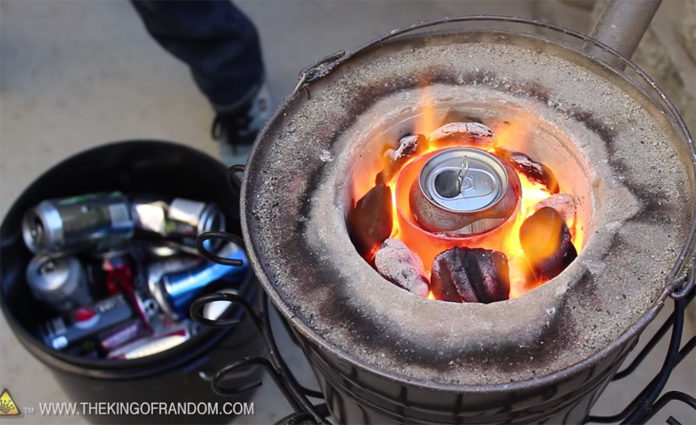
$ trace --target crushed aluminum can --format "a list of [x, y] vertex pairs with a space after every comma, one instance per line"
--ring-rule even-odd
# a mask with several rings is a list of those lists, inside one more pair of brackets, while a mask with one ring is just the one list
[[116, 293], [134, 290], [138, 283], [145, 280], [138, 275], [139, 269], [138, 264], [133, 260], [132, 251], [129, 249], [114, 249], [106, 251], [93, 252], [85, 258], [85, 267], [87, 272], [91, 293], [98, 299], [116, 294]]
[[90, 246], [109, 247], [129, 239], [134, 233], [134, 223], [129, 203], [126, 197], [119, 192], [99, 193], [61, 199], [46, 200], [26, 212], [22, 224], [22, 233], [25, 244], [33, 253], [73, 251]]
[[150, 356], [171, 349], [189, 340], [192, 335], [190, 328], [190, 323], [187, 321], [175, 327], [167, 329], [161, 332], [147, 337], [141, 338], [135, 341], [110, 352], [107, 357], [110, 359], [123, 359], [121, 360], [135, 359]]
[[243, 264], [239, 266], [231, 266], [215, 263], [207, 260], [198, 265], [191, 267], [184, 267], [175, 263], [154, 263], [150, 265], [148, 276], [148, 286], [152, 295], [157, 301], [164, 312], [169, 316], [176, 319], [188, 317], [188, 308], [193, 301], [207, 286], [216, 281], [223, 280], [231, 282], [239, 281], [248, 271], [248, 262], [245, 252], [237, 245], [233, 243], [226, 243], [216, 254], [222, 258], [242, 260]]
[[176, 198], [170, 203], [168, 213], [168, 219], [178, 223], [183, 223], [196, 229], [195, 235], [210, 231], [223, 231], [226, 227], [226, 220], [224, 215], [220, 209], [216, 204], [200, 202], [181, 198]]
[[100, 333], [130, 320], [136, 317], [136, 313], [122, 292], [114, 296], [99, 301], [89, 306], [83, 306], [64, 316], [54, 318], [41, 327], [41, 336], [47, 346], [57, 350], [63, 350], [76, 345], [85, 339], [96, 338]]
[[[221, 209], [215, 203], [208, 203], [182, 198], [175, 198], [169, 203], [159, 200], [137, 199], [132, 204], [132, 209], [136, 225], [139, 229], [157, 234], [168, 239], [181, 242], [191, 246], [195, 246], [195, 239], [199, 234], [210, 231], [226, 231], [226, 218]], [[212, 249], [218, 249], [221, 243], [212, 243], [206, 240], [207, 248]]]
[[30, 290], [36, 299], [50, 306], [56, 311], [65, 313], [92, 302], [92, 298], [89, 292], [86, 275], [81, 263], [77, 258], [72, 256], [57, 258], [42, 255], [33, 257], [26, 270], [26, 277]]
[[147, 335], [151, 333], [150, 327], [139, 318], [138, 318], [116, 326], [115, 329], [111, 329], [98, 336], [99, 345], [102, 350], [109, 352], [114, 350], [136, 339]]

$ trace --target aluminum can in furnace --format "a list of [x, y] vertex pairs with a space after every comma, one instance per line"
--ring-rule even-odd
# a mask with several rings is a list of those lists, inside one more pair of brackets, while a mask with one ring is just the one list
[[410, 204], [417, 222], [427, 231], [464, 237], [484, 233], [501, 225], [509, 219], [517, 209], [521, 192], [519, 179], [511, 166], [494, 155], [480, 149], [467, 147], [444, 149], [432, 156], [423, 166], [418, 179], [413, 185], [410, 192]]

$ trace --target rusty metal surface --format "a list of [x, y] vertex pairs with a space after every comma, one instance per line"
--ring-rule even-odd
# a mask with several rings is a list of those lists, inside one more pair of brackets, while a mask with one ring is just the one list
[[[547, 41], [509, 35], [482, 33], [420, 36], [382, 46], [352, 58], [306, 90], [299, 91], [269, 125], [253, 151], [243, 189], [244, 230], [255, 269], [269, 295], [299, 333], [320, 347], [380, 375], [439, 388], [505, 390], [519, 384], [537, 386], [561, 376], [572, 366], [586, 367], [590, 355], [611, 355], [610, 345], [629, 329], [635, 334], [646, 324], [665, 289], [664, 277], [668, 274], [688, 236], [694, 207], [694, 170], [682, 139], [644, 95], [615, 74]], [[583, 172], [574, 177], [591, 182], [592, 191], [583, 201], [592, 207], [587, 245], [576, 261], [559, 277], [518, 299], [486, 305], [437, 303], [414, 297], [386, 282], [355, 252], [345, 231], [344, 213], [348, 166], [370, 151], [364, 140], [375, 120], [396, 120], [418, 98], [418, 85], [425, 75], [433, 86], [434, 97], [445, 104], [462, 98], [536, 112], [548, 125], [547, 131], [561, 130], [573, 143], [549, 166], [555, 170], [566, 161], [574, 161]], [[560, 184], [573, 188], [586, 184], [567, 178]]]

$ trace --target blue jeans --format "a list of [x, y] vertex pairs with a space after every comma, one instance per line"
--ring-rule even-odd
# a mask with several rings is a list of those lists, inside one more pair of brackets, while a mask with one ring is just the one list
[[264, 70], [257, 31], [252, 22], [236, 7], [229, 0], [197, 1], [131, 0], [150, 34], [165, 49], [188, 65], [198, 86], [219, 113], [235, 109], [253, 98], [262, 84], [264, 77]]

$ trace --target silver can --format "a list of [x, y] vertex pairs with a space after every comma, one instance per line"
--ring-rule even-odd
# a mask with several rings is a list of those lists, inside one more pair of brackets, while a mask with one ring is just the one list
[[26, 245], [33, 253], [55, 252], [76, 250], [91, 245], [106, 247], [122, 241], [131, 237], [134, 230], [134, 224], [128, 199], [119, 192], [93, 194], [69, 198], [45, 200], [27, 212], [23, 218], [22, 229], [23, 238]]
[[169, 203], [159, 200], [138, 199], [131, 205], [137, 227], [143, 230], [156, 233], [166, 237], [193, 242], [196, 236], [207, 231], [223, 231], [227, 228], [225, 216], [221, 209], [214, 203], [208, 203], [182, 198], [175, 198]]
[[417, 180], [410, 189], [410, 204], [415, 218], [424, 229], [433, 232], [463, 237], [479, 234], [492, 230], [507, 221], [517, 208], [521, 192], [519, 178], [509, 165], [488, 152], [478, 149], [469, 147], [444, 149], [431, 157], [424, 165]]
[[205, 260], [183, 257], [179, 259], [167, 260], [148, 264], [148, 286], [150, 293], [157, 301], [162, 311], [169, 316], [176, 319], [188, 316], [188, 309], [193, 300], [204, 291], [212, 283], [218, 281], [225, 281], [229, 283], [239, 283], [246, 275], [249, 267], [246, 254], [242, 248], [236, 244], [229, 242], [216, 252], [217, 256], [228, 259], [240, 260], [243, 264], [236, 266], [224, 265]]
[[80, 262], [77, 258], [73, 257], [52, 258], [47, 256], [35, 256], [30, 262], [26, 270], [26, 277], [30, 290], [36, 299], [50, 306], [58, 312], [68, 312], [92, 302], [88, 289], [86, 275]]
[[180, 223], [190, 226], [195, 229], [197, 235], [209, 231], [224, 231], [226, 226], [225, 216], [219, 207], [215, 204], [202, 202], [181, 198], [176, 198], [169, 204], [168, 215], [168, 219]]
[[177, 325], [160, 331], [150, 336], [143, 337], [109, 352], [108, 359], [121, 359], [126, 360], [133, 359], [137, 359], [154, 355], [174, 348], [191, 339], [192, 335], [192, 323], [189, 321], [183, 321]]

